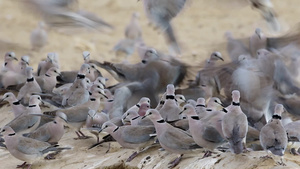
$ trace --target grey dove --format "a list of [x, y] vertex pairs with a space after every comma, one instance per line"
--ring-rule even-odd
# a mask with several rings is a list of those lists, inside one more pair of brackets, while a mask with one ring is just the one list
[[161, 116], [157, 110], [153, 109], [149, 109], [144, 117], [149, 117], [153, 123], [154, 124], [157, 135], [159, 142], [162, 147], [163, 148], [169, 152], [174, 153], [180, 155], [174, 160], [168, 164], [172, 164], [168, 167], [172, 168], [176, 166], [180, 161], [184, 153], [190, 153], [193, 149], [198, 148], [191, 135], [185, 131], [182, 130], [174, 127], [167, 123]]
[[[102, 127], [102, 126], [105, 122], [109, 121], [109, 119], [108, 115], [102, 112], [98, 112], [94, 110], [89, 110], [88, 113], [88, 115], [86, 119], [86, 127], [89, 128], [98, 127]], [[89, 131], [97, 137], [97, 144], [99, 141], [99, 132], [95, 132], [92, 130]]]
[[181, 110], [175, 100], [175, 90], [174, 85], [170, 84], [168, 86], [167, 84], [166, 95], [166, 99], [164, 104], [160, 110], [159, 111], [159, 112], [164, 120], [168, 122], [170, 122], [174, 121], [179, 120], [179, 114], [181, 111]]
[[260, 134], [260, 142], [265, 151], [270, 151], [275, 155], [279, 156], [283, 156], [288, 142], [288, 137], [286, 131], [281, 122], [281, 115], [284, 110], [283, 111], [283, 107], [281, 104], [277, 104], [275, 108], [275, 112], [270, 121], [261, 129]]
[[17, 100], [17, 99], [13, 93], [12, 92], [8, 92], [4, 94], [1, 100], [1, 102], [4, 101], [8, 101], [11, 107], [12, 112], [14, 113], [14, 117], [16, 117], [22, 114], [26, 108], [26, 107], [21, 104], [19, 100]]
[[122, 147], [132, 149], [137, 149], [137, 152], [136, 152], [129, 157], [125, 162], [129, 162], [141, 152], [145, 150], [146, 147], [152, 145], [153, 143], [152, 136], [149, 136], [154, 133], [155, 133], [155, 128], [152, 126], [123, 126], [119, 127], [112, 123], [112, 122], [108, 121], [103, 124], [101, 130], [110, 134]]
[[27, 104], [29, 100], [30, 95], [33, 93], [38, 93], [42, 92], [42, 91], [39, 85], [35, 79], [32, 72], [33, 72], [33, 68], [31, 67], [27, 67], [26, 70], [26, 75], [27, 79], [26, 83], [22, 86], [18, 93], [17, 98], [18, 100], [22, 100], [23, 103]]
[[25, 162], [21, 165], [18, 165], [17, 168], [21, 168], [28, 167], [28, 169], [30, 169], [32, 164], [36, 161], [40, 159], [43, 155], [51, 151], [60, 151], [66, 148], [58, 148], [54, 145], [52, 145], [48, 143], [33, 139], [20, 136], [17, 134], [15, 132], [12, 128], [7, 126], [7, 127], [3, 128], [1, 132], [3, 133], [6, 146], [11, 155], [20, 160]]
[[4, 57], [4, 64], [2, 70], [3, 71], [15, 71], [15, 66], [13, 62], [14, 60], [18, 61], [14, 52], [7, 52]]
[[35, 77], [37, 82], [41, 88], [42, 92], [48, 93], [52, 93], [52, 91], [55, 87], [57, 83], [57, 76], [61, 75], [60, 74], [60, 70], [56, 67], [51, 67], [51, 68], [47, 70], [47, 72], [43, 75]]
[[224, 115], [224, 117], [222, 121], [222, 128], [225, 139], [229, 142], [230, 146], [230, 150], [235, 154], [239, 154], [243, 152], [244, 149], [246, 149], [246, 137], [248, 130], [248, 124], [247, 117], [242, 111], [240, 105], [240, 92], [236, 90], [235, 90], [233, 91], [232, 92], [232, 103], [229, 107], [225, 108], [229, 111]]
[[139, 14], [136, 12], [134, 12], [131, 17], [130, 23], [126, 26], [125, 31], [125, 37], [129, 39], [131, 39], [137, 41], [142, 40], [142, 31], [138, 21], [139, 19]]
[[57, 144], [64, 134], [65, 133], [64, 128], [64, 122], [68, 121], [67, 120], [67, 116], [63, 113], [59, 112], [53, 120], [41, 126], [34, 131], [30, 133], [27, 133], [23, 134], [23, 136], [41, 141], [50, 143], [51, 144]]
[[45, 46], [47, 44], [48, 40], [48, 35], [45, 29], [45, 23], [43, 22], [39, 22], [38, 25], [38, 27], [34, 29], [31, 33], [30, 37], [30, 41], [32, 48], [32, 50], [39, 50]]
[[161, 31], [165, 33], [167, 41], [170, 47], [171, 52], [172, 51], [176, 53], [174, 54], [180, 54], [181, 51], [175, 36], [174, 31], [170, 23], [172, 19], [178, 15], [178, 14], [183, 8], [186, 2], [186, 0], [143, 0], [144, 4], [144, 8], [146, 15], [150, 21], [151, 22], [157, 27], [161, 29]]
[[55, 67], [59, 68], [58, 58], [58, 54], [53, 52], [47, 54], [47, 57], [45, 61], [42, 61], [38, 64], [37, 75], [38, 76], [44, 75], [51, 67]]
[[[225, 140], [222, 135], [222, 128], [220, 132], [216, 128], [215, 124], [209, 124], [208, 120], [212, 120], [207, 118], [202, 118], [200, 119], [198, 115], [196, 113], [194, 108], [190, 105], [185, 105], [184, 108], [183, 112], [187, 115], [189, 123], [189, 130], [194, 140], [199, 146], [204, 147], [205, 150], [206, 148], [206, 151], [203, 157], [207, 157], [211, 155], [211, 151], [212, 151], [217, 147], [224, 143]], [[219, 123], [221, 127], [221, 121], [219, 118]]]

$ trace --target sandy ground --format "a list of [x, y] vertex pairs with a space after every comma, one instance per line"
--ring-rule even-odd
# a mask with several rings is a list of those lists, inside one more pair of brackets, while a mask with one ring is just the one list
[[[17, 1], [0, 0], [0, 40], [9, 42], [18, 43], [22, 47], [8, 48], [4, 46], [0, 46], [0, 55], [2, 56], [9, 50], [14, 50], [18, 57], [27, 54], [31, 56], [30, 65], [36, 69], [39, 61], [45, 58], [48, 52], [57, 52], [60, 56], [61, 70], [74, 70], [79, 68], [83, 61], [81, 55], [82, 51], [87, 50], [91, 52], [91, 57], [100, 61], [122, 60], [124, 58], [117, 58], [110, 51], [117, 42], [124, 37], [124, 31], [125, 25], [129, 22], [132, 12], [136, 11], [140, 13], [140, 23], [143, 30], [143, 35], [145, 43], [167, 53], [167, 47], [163, 36], [149, 26], [143, 10], [143, 4], [134, 0], [113, 0], [89, 1], [79, 0], [80, 8], [93, 12], [100, 16], [116, 28], [113, 30], [107, 30], [100, 32], [90, 30], [73, 33], [61, 33], [55, 30], [48, 30], [49, 42], [47, 46], [38, 52], [31, 51], [29, 39], [30, 33], [36, 26], [39, 20], [38, 16], [32, 15], [29, 11], [22, 8], [16, 3]], [[268, 31], [258, 12], [254, 11], [248, 6], [241, 8], [237, 5], [229, 5], [221, 7], [213, 3], [209, 3], [202, 0], [193, 0], [172, 23], [175, 29], [180, 43], [183, 49], [183, 53], [181, 59], [189, 63], [199, 62], [208, 56], [212, 51], [217, 50], [224, 44], [224, 33], [227, 31], [232, 31], [235, 37], [246, 37], [252, 34], [256, 27], [261, 27], [269, 35], [274, 34]], [[129, 157], [133, 150], [123, 149], [116, 143], [112, 144], [112, 148], [109, 153], [105, 153], [109, 144], [103, 144], [103, 147], [99, 147], [92, 150], [86, 148], [95, 142], [95, 138], [77, 141], [73, 140], [75, 133], [67, 131], [60, 143], [63, 146], [69, 146], [73, 149], [57, 155], [57, 159], [50, 161], [41, 160], [33, 164], [33, 168], [37, 169], [42, 168], [57, 168], [72, 169], [83, 168], [87, 169], [96, 168], [166, 168], [168, 162], [177, 156], [174, 154], [169, 154], [164, 151], [158, 151], [156, 147], [142, 154], [130, 163], [122, 162]], [[201, 159], [203, 152], [185, 156], [178, 168], [283, 168], [276, 163], [278, 160], [259, 158], [267, 153], [264, 152], [252, 152], [235, 156], [230, 153], [222, 153], [218, 152], [209, 158]], [[278, 14], [284, 32], [297, 23], [300, 15], [299, 4], [299, 0], [273, 0], [274, 5]], [[13, 168], [21, 162], [10, 155], [7, 150], [0, 148], [0, 154], [1, 168]], [[299, 157], [293, 156], [286, 152], [285, 161], [287, 168], [300, 168], [300, 163]], [[7, 105], [0, 109], [1, 116], [0, 121], [0, 127], [10, 121], [13, 117]], [[138, 57], [135, 53], [129, 60], [134, 63], [138, 61]], [[102, 71], [109, 79], [110, 77], [106, 72]], [[111, 79], [109, 83], [115, 83]]]

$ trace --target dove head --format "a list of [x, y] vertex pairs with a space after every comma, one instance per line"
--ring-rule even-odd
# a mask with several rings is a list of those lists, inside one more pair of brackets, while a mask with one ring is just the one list
[[220, 60], [224, 61], [223, 57], [222, 59], [222, 54], [219, 52], [213, 52], [210, 57], [210, 60]]
[[166, 91], [167, 95], [174, 95], [175, 91], [175, 88], [173, 84], [169, 84], [168, 86], [167, 84], [167, 90]]
[[233, 90], [232, 93], [232, 101], [238, 103], [239, 103], [240, 97], [240, 92], [237, 90]]
[[83, 58], [85, 62], [85, 63], [89, 62], [90, 56], [90, 52], [88, 51], [84, 51], [82, 54]]
[[183, 111], [180, 112], [181, 115], [182, 113], [188, 116], [190, 116], [197, 115], [195, 111], [195, 108], [191, 105], [188, 104], [183, 107]]
[[138, 103], [140, 106], [142, 103], [146, 103], [150, 104], [150, 99], [146, 97], [142, 97]]
[[47, 54], [47, 61], [53, 63], [55, 59], [55, 53], [53, 52], [51, 52]]
[[179, 105], [183, 103], [186, 103], [186, 99], [185, 99], [184, 95], [178, 94], [176, 95], [175, 96], [176, 100]]
[[205, 106], [206, 104], [205, 103], [205, 99], [203, 98], [198, 98], [197, 101], [197, 105], [201, 105]]
[[156, 50], [152, 48], [148, 48], [150, 49], [146, 49], [145, 53], [142, 59], [142, 63], [145, 64], [150, 63], [148, 62], [153, 61], [159, 59], [159, 57]]
[[145, 115], [147, 110], [150, 109], [150, 104], [146, 102], [147, 103], [142, 103], [139, 108], [138, 113], [140, 116], [144, 116]]
[[19, 60], [16, 58], [16, 56], [14, 52], [8, 52], [6, 53], [4, 59], [5, 57], [5, 61]]
[[159, 112], [155, 109], [149, 109], [148, 111], [147, 109], [145, 116], [142, 118], [149, 117], [150, 119], [150, 120], [154, 122], [155, 121], [163, 119], [162, 118]]
[[281, 116], [284, 111], [284, 108], [282, 104], [278, 104], [275, 106], [275, 110], [274, 115], [276, 115]]
[[30, 105], [37, 105], [41, 103], [43, 103], [43, 102], [40, 96], [38, 95], [32, 95], [31, 97], [30, 95], [29, 104]]
[[21, 58], [21, 62], [27, 65], [29, 65], [29, 63], [30, 57], [27, 55], [23, 55]]
[[101, 84], [104, 86], [105, 86], [106, 82], [108, 79], [104, 77], [100, 77], [102, 76], [98, 77], [96, 77], [98, 78], [94, 81]]
[[57, 67], [51, 67], [51, 68], [47, 70], [46, 74], [54, 76], [59, 76], [60, 74], [61, 76], [60, 71]]
[[271, 53], [271, 52], [265, 49], [261, 49], [257, 50], [257, 55], [258, 59], [262, 59], [266, 57], [267, 55]]
[[11, 101], [15, 101], [16, 99], [15, 95], [11, 92], [8, 92], [4, 94], [1, 100], [1, 102], [4, 100], [11, 102]]
[[210, 100], [208, 102], [207, 107], [212, 108], [217, 108], [221, 105], [222, 107], [222, 103], [220, 99], [216, 97], [214, 97], [210, 98]]
[[259, 39], [262, 39], [263, 38], [263, 34], [261, 29], [260, 28], [256, 28], [255, 33]]
[[1, 129], [1, 134], [2, 132], [4, 136], [10, 136], [15, 135], [15, 132], [12, 128], [8, 126], [4, 126], [2, 130]]
[[26, 67], [26, 76], [29, 78], [34, 77], [32, 76], [33, 68], [32, 67]]
[[57, 112], [56, 115], [56, 119], [61, 119], [65, 121], [66, 123], [67, 121], [67, 117], [65, 113], [61, 112]]
[[110, 133], [110, 134], [114, 132], [115, 131], [117, 130], [114, 130], [118, 128], [118, 126], [117, 126], [113, 123], [109, 121], [108, 121], [104, 123], [101, 128], [102, 131]]
[[90, 73], [90, 65], [85, 63], [83, 64], [82, 64], [80, 69], [78, 73], [78, 74], [82, 75], [86, 75], [86, 74]]

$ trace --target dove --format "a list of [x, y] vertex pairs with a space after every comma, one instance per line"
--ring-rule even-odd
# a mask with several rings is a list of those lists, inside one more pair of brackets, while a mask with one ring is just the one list
[[172, 27], [170, 22], [173, 18], [177, 16], [180, 11], [184, 8], [186, 1], [187, 0], [143, 0], [144, 4], [144, 8], [146, 15], [150, 21], [152, 23], [157, 27], [161, 29], [161, 31], [165, 33], [167, 41], [169, 45], [171, 50], [175, 52], [176, 54], [180, 54], [180, 48], [178, 44]]
[[125, 31], [125, 37], [129, 39], [136, 40], [134, 41], [138, 40], [142, 40], [142, 31], [138, 21], [139, 17], [139, 13], [135, 12], [134, 12], [131, 17], [130, 23], [126, 26]]
[[122, 121], [124, 125], [128, 123], [130, 120], [126, 120], [127, 113], [131, 111], [134, 112], [138, 113], [139, 109], [141, 105], [141, 104], [146, 103], [150, 104], [150, 99], [146, 97], [141, 97], [143, 98], [140, 98], [139, 102], [128, 109], [122, 116]]
[[180, 161], [183, 155], [183, 154], [191, 152], [194, 148], [199, 148], [194, 141], [191, 135], [188, 133], [180, 129], [174, 127], [167, 123], [161, 116], [157, 110], [153, 109], [149, 109], [144, 117], [145, 118], [146, 117], [150, 118], [154, 125], [160, 145], [167, 151], [172, 153], [179, 154], [179, 156], [173, 161], [169, 163], [171, 168], [175, 167]]
[[185, 105], [183, 111], [181, 112], [187, 114], [189, 125], [189, 130], [195, 142], [196, 143], [200, 146], [205, 148], [207, 150], [206, 151], [203, 157], [207, 157], [211, 155], [211, 151], [212, 151], [217, 147], [224, 143], [225, 140], [222, 136], [222, 130], [220, 131], [221, 133], [215, 128], [215, 124], [211, 124], [208, 120], [211, 120], [207, 118], [202, 118], [200, 119], [198, 115], [196, 113], [194, 108], [190, 105]]
[[90, 52], [88, 51], [83, 51], [82, 56], [84, 60], [85, 61], [83, 62], [88, 64], [90, 60]]
[[27, 67], [26, 70], [27, 82], [23, 85], [19, 91], [18, 96], [17, 94], [17, 99], [20, 100], [26, 104], [28, 103], [29, 98], [32, 93], [38, 93], [42, 92], [42, 91], [39, 85], [35, 79], [32, 73], [33, 69], [32, 67]]
[[26, 108], [26, 107], [21, 104], [19, 100], [17, 100], [17, 99], [13, 93], [12, 92], [8, 92], [4, 94], [1, 100], [1, 102], [4, 101], [8, 101], [11, 107], [11, 109], [14, 114], [14, 116], [15, 118], [23, 113]]
[[268, 25], [272, 30], [277, 32], [280, 31], [280, 26], [279, 22], [277, 18], [277, 14], [275, 12], [273, 8], [273, 5], [271, 1], [269, 0], [250, 0], [249, 2], [253, 8], [257, 9], [261, 14], [263, 18], [264, 18]]
[[278, 103], [275, 107], [275, 111], [273, 116], [271, 120], [261, 129], [260, 134], [260, 142], [265, 151], [270, 151], [275, 155], [279, 156], [283, 156], [288, 142], [288, 137], [285, 129], [281, 122], [281, 115], [284, 110], [283, 109], [283, 105], [279, 104]]
[[106, 101], [104, 102], [104, 106], [102, 111], [106, 113], [110, 112], [112, 109], [114, 100], [114, 96], [111, 92], [110, 90], [106, 89], [104, 89], [104, 92], [107, 97]]
[[105, 122], [102, 126], [101, 131], [108, 132], [122, 147], [132, 149], [137, 149], [137, 152], [133, 153], [125, 162], [129, 162], [140, 153], [146, 149], [148, 148], [145, 148], [153, 144], [153, 140], [151, 135], [150, 137], [150, 135], [155, 133], [155, 128], [152, 126], [117, 126], [113, 123], [109, 121]]
[[27, 133], [23, 134], [23, 136], [41, 141], [50, 143], [51, 144], [57, 144], [64, 134], [64, 122], [68, 121], [67, 120], [67, 116], [64, 113], [60, 112], [59, 111], [53, 121], [51, 121], [41, 126], [34, 131], [30, 133]]
[[41, 61], [38, 65], [37, 76], [39, 76], [44, 75], [47, 71], [49, 69], [52, 67], [56, 67], [59, 68], [58, 58], [58, 54], [53, 52], [52, 53], [48, 53], [47, 55], [47, 59], [45, 61]]
[[165, 102], [161, 109], [160, 108], [159, 112], [164, 120], [168, 122], [170, 122], [174, 121], [179, 120], [179, 114], [181, 111], [181, 110], [175, 100], [175, 91], [174, 86], [173, 84], [169, 84], [168, 86], [167, 84], [166, 98]]
[[151, 120], [147, 118], [142, 118], [145, 114], [146, 112], [150, 107], [149, 103], [141, 103], [138, 111], [132, 110], [130, 110], [126, 111], [122, 120], [124, 122], [130, 121], [130, 125], [134, 126], [137, 125], [141, 125], [145, 126], [152, 125], [153, 127], [153, 124]]
[[[108, 115], [102, 112], [97, 112], [94, 110], [90, 110], [89, 109], [88, 114], [86, 121], [86, 127], [89, 128], [98, 127], [102, 127], [103, 124], [107, 121], [109, 121], [109, 119]], [[97, 137], [97, 144], [99, 141], [99, 132], [93, 132], [93, 130], [89, 131]]]
[[3, 133], [6, 146], [11, 155], [20, 160], [25, 161], [22, 165], [18, 165], [17, 168], [22, 168], [26, 167], [30, 168], [32, 164], [33, 163], [38, 160], [45, 154], [51, 151], [60, 151], [64, 149], [70, 149], [68, 148], [59, 148], [55, 147], [58, 145], [52, 145], [48, 143], [33, 139], [20, 136], [17, 133], [16, 135], [15, 131], [10, 127], [7, 126], [3, 128], [1, 132]]
[[32, 50], [39, 50], [45, 46], [47, 44], [48, 40], [48, 35], [45, 29], [45, 23], [43, 22], [39, 22], [38, 25], [38, 27], [32, 31], [30, 37], [30, 41], [32, 48]]
[[248, 130], [248, 124], [247, 117], [242, 111], [240, 105], [240, 93], [238, 90], [234, 90], [233, 92], [232, 90], [232, 103], [229, 107], [225, 108], [229, 111], [224, 115], [222, 122], [222, 128], [225, 139], [229, 142], [230, 146], [230, 150], [235, 154], [239, 154], [243, 152], [243, 151], [246, 147], [246, 137]]
[[[40, 96], [36, 95], [32, 95], [30, 98], [29, 102], [29, 106], [27, 107], [26, 108], [23, 113], [16, 117], [11, 121], [7, 124], [4, 126], [9, 126], [17, 133], [24, 133], [34, 131], [39, 125], [41, 117], [38, 115], [41, 115], [41, 110], [39, 104], [42, 103], [43, 103]], [[37, 116], [34, 115], [37, 114]]]
[[2, 70], [3, 71], [15, 71], [15, 66], [13, 62], [14, 60], [18, 61], [18, 59], [16, 57], [14, 52], [7, 52], [4, 57], [4, 64]]
[[255, 33], [250, 37], [250, 41], [249, 44], [250, 50], [252, 57], [257, 57], [257, 51], [260, 49], [266, 49], [267, 45], [267, 39], [260, 28], [256, 28]]
[[19, 66], [17, 68], [16, 72], [20, 73], [21, 74], [26, 75], [26, 71], [25, 71], [28, 66], [29, 66], [29, 62], [30, 58], [28, 55], [23, 55], [21, 58], [20, 63], [19, 61]]
[[43, 75], [35, 77], [37, 82], [41, 88], [42, 92], [48, 93], [52, 93], [52, 91], [55, 87], [57, 83], [57, 79], [56, 79], [60, 74], [60, 70], [56, 67], [51, 67], [51, 68], [47, 70], [47, 72]]
[[43, 1], [35, 0], [31, 0], [24, 4], [27, 9], [38, 12], [43, 18], [48, 27], [57, 28], [70, 28], [68, 29], [82, 28], [96, 30], [103, 28], [108, 28], [112, 29], [113, 27], [107, 23], [102, 19], [96, 15], [90, 12], [78, 9], [78, 4], [79, 4], [77, 0], [47, 0]]

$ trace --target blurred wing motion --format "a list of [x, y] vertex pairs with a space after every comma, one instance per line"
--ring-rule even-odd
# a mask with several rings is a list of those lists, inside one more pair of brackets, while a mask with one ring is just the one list
[[78, 9], [78, 5], [77, 0], [23, 0], [25, 6], [29, 8], [32, 12], [33, 11], [40, 13], [43, 18], [43, 19], [47, 25], [51, 27], [80, 28], [85, 28], [98, 29], [103, 27], [112, 28], [114, 28], [113, 27], [100, 18], [94, 14], [86, 11], [80, 10]]

